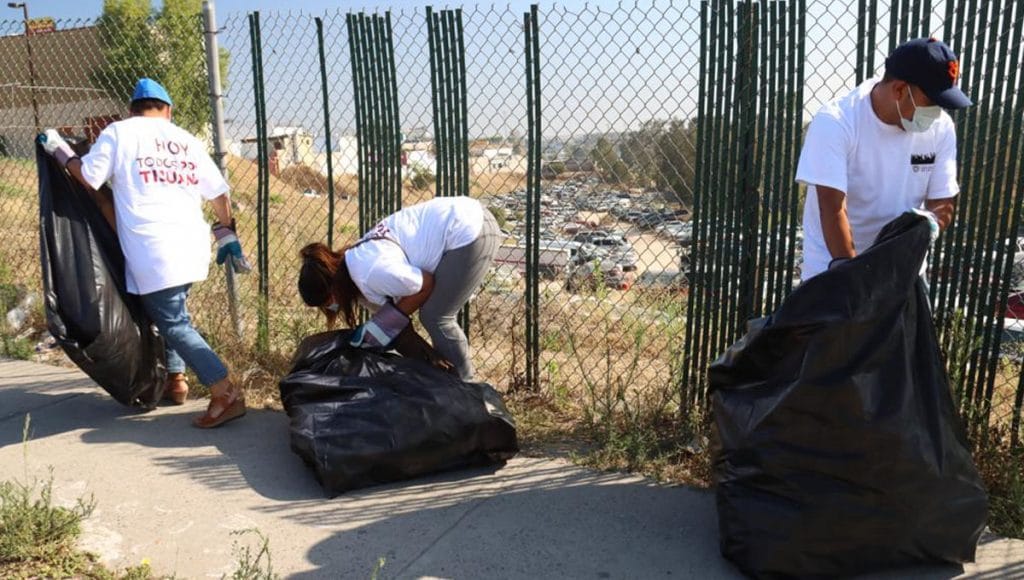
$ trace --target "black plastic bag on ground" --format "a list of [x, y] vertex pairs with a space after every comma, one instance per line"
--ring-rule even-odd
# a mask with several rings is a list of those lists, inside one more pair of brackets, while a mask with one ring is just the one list
[[334, 331], [306, 337], [296, 353], [291, 372], [279, 382], [282, 402], [290, 418], [291, 448], [313, 469], [317, 479], [329, 495], [367, 486], [402, 480], [440, 471], [505, 462], [518, 452], [515, 424], [496, 390], [484, 383], [467, 383], [423, 361], [368, 351], [348, 346], [349, 331]]
[[166, 379], [164, 345], [145, 313], [139, 297], [126, 293], [124, 260], [117, 236], [85, 189], [70, 177], [58, 163], [37, 146], [40, 214], [40, 249], [45, 311], [49, 331], [68, 356], [92, 379], [122, 404], [150, 409], [160, 400]]
[[940, 355], [925, 288], [917, 273], [929, 246], [929, 225], [920, 215], [905, 214], [884, 227], [875, 245], [858, 257], [800, 285], [770, 318], [752, 322], [749, 332], [710, 367], [709, 377], [716, 431], [714, 468], [722, 554], [749, 575], [761, 578], [847, 575], [876, 569], [926, 563], [959, 563], [973, 561], [977, 542], [986, 520], [987, 498], [967, 446]]

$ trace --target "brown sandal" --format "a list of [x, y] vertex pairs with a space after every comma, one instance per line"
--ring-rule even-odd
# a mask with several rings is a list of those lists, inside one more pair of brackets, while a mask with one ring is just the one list
[[172, 373], [168, 375], [163, 395], [161, 400], [170, 402], [175, 405], [183, 405], [186, 401], [188, 396], [189, 388], [183, 373]]
[[[193, 420], [193, 425], [199, 428], [208, 429], [217, 427], [246, 414], [244, 394], [238, 387], [233, 387], [226, 392], [219, 395], [212, 396], [210, 403], [205, 413]], [[214, 415], [210, 412], [216, 408], [221, 408], [221, 413]]]

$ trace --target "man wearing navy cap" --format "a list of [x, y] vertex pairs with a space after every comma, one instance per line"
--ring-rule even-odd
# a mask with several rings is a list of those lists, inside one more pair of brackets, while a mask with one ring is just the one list
[[884, 225], [906, 211], [917, 211], [930, 219], [934, 237], [952, 222], [958, 186], [956, 175], [956, 136], [952, 119], [943, 109], [956, 110], [971, 106], [971, 100], [956, 86], [960, 63], [950, 48], [939, 40], [913, 39], [897, 47], [885, 61], [885, 76], [868, 80], [845, 96], [824, 105], [811, 121], [798, 164], [796, 180], [808, 186], [804, 212], [804, 259], [801, 274], [804, 281], [867, 250]]
[[166, 90], [156, 81], [144, 78], [137, 83], [130, 104], [131, 118], [106, 126], [87, 155], [79, 158], [53, 128], [40, 135], [40, 144], [93, 193], [109, 181], [114, 199], [93, 195], [116, 230], [125, 257], [127, 292], [138, 295], [165, 340], [169, 377], [164, 397], [178, 404], [186, 402], [188, 387], [183, 375], [186, 365], [194, 371], [202, 383], [210, 388], [212, 397], [207, 411], [193, 422], [197, 427], [212, 428], [245, 414], [243, 390], [230, 379], [228, 369], [192, 325], [186, 304], [191, 285], [207, 277], [210, 255], [210, 231], [202, 212], [202, 199], [209, 201], [219, 222], [212, 229], [218, 245], [217, 263], [228, 262], [238, 273], [250, 270], [237, 239], [228, 193], [229, 187], [201, 141], [171, 122], [172, 101]]

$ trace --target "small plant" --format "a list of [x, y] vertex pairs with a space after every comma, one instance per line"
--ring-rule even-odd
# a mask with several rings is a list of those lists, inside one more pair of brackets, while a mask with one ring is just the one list
[[26, 460], [24, 481], [11, 480], [0, 482], [0, 577], [69, 577], [91, 569], [94, 565], [90, 556], [76, 549], [75, 544], [81, 531], [81, 522], [93, 512], [95, 505], [92, 497], [78, 499], [72, 508], [56, 506], [53, 497], [53, 476], [52, 467], [46, 479], [29, 478], [27, 472], [27, 452], [30, 417], [26, 416], [23, 431], [23, 442]]
[[[611, 343], [606, 343], [603, 362], [595, 365], [578, 354], [575, 335], [569, 334], [570, 348], [584, 384], [585, 395], [582, 401], [582, 414], [597, 447], [575, 458], [581, 463], [595, 468], [634, 471], [660, 479], [673, 478], [681, 473], [689, 483], [707, 485], [710, 481], [710, 455], [706, 444], [710, 423], [705, 413], [698, 409], [682, 410], [678, 378], [683, 358], [676, 355], [668, 379], [642, 387], [643, 353], [649, 339], [643, 327], [633, 329], [625, 364], [621, 364], [623, 354], [615, 351]], [[611, 332], [606, 320], [605, 334]]]
[[560, 330], [545, 331], [540, 338], [540, 347], [542, 351], [553, 352], [560, 352], [564, 343], [563, 335]]
[[964, 382], [971, 358], [981, 343], [981, 338], [973, 334], [966, 316], [962, 309], [958, 309], [945, 318], [949, 321], [945, 328], [943, 344], [946, 346], [944, 354], [950, 383], [954, 390], [958, 402], [962, 404], [967, 395], [964, 391]]
[[977, 444], [974, 453], [975, 462], [989, 492], [989, 526], [994, 533], [1007, 537], [1024, 538], [1024, 448], [1019, 447], [1013, 448], [1006, 427], [1000, 427], [992, 430], [984, 440]]
[[567, 403], [570, 397], [569, 391], [562, 376], [562, 367], [556, 360], [549, 360], [544, 367], [546, 374], [546, 382], [556, 404], [563, 405]]
[[386, 557], [380, 556], [374, 568], [371, 573], [370, 580], [378, 580], [381, 573], [386, 564]]
[[236, 541], [233, 548], [237, 558], [237, 568], [231, 575], [222, 577], [234, 580], [276, 580], [281, 577], [273, 571], [271, 553], [269, 547], [269, 539], [257, 529], [253, 528], [233, 531], [230, 533], [239, 537], [249, 534], [254, 534], [258, 537], [259, 545], [255, 550], [247, 544], [242, 544]]
[[23, 337], [11, 336], [4, 332], [0, 332], [0, 356], [4, 356], [15, 359], [24, 360], [30, 360], [35, 352], [32, 343], [29, 339]]

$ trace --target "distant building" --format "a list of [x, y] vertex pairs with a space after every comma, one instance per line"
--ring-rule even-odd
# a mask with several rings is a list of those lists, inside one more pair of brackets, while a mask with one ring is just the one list
[[[317, 161], [317, 156], [313, 150], [313, 136], [303, 127], [274, 127], [267, 136], [267, 141], [270, 146], [269, 156], [271, 173], [277, 175], [282, 171], [292, 166], [301, 165], [313, 166]], [[257, 137], [246, 137], [241, 140], [242, 145], [241, 150], [242, 156], [249, 159], [255, 159], [257, 155]]]
[[470, 150], [470, 171], [475, 174], [492, 173], [502, 171], [526, 173], [527, 168], [527, 159], [524, 155], [516, 154], [513, 147], [500, 147], [496, 148], [485, 148], [478, 150]]
[[403, 169], [403, 174], [409, 178], [419, 173], [428, 172], [435, 175], [437, 174], [437, 161], [435, 156], [432, 151], [432, 142], [429, 148], [419, 147], [414, 146], [408, 148], [403, 144], [403, 157], [402, 161]]
[[[345, 175], [358, 175], [358, 141], [356, 136], [350, 135], [345, 135], [332, 140], [332, 168], [334, 176]], [[314, 165], [322, 174], [327, 176], [327, 153], [316, 153]]]
[[[38, 108], [40, 128], [55, 127], [64, 133], [94, 139], [106, 125], [127, 116], [127, 102], [112, 99], [92, 82], [92, 74], [106, 64], [97, 27], [82, 27], [31, 35], [28, 39], [31, 43], [34, 79], [31, 83], [25, 35], [0, 36], [0, 155], [19, 157], [33, 157], [36, 131], [32, 102], [34, 98]], [[74, 66], [69, 66], [69, 55], [73, 55]], [[126, 98], [132, 87], [126, 87]]]

